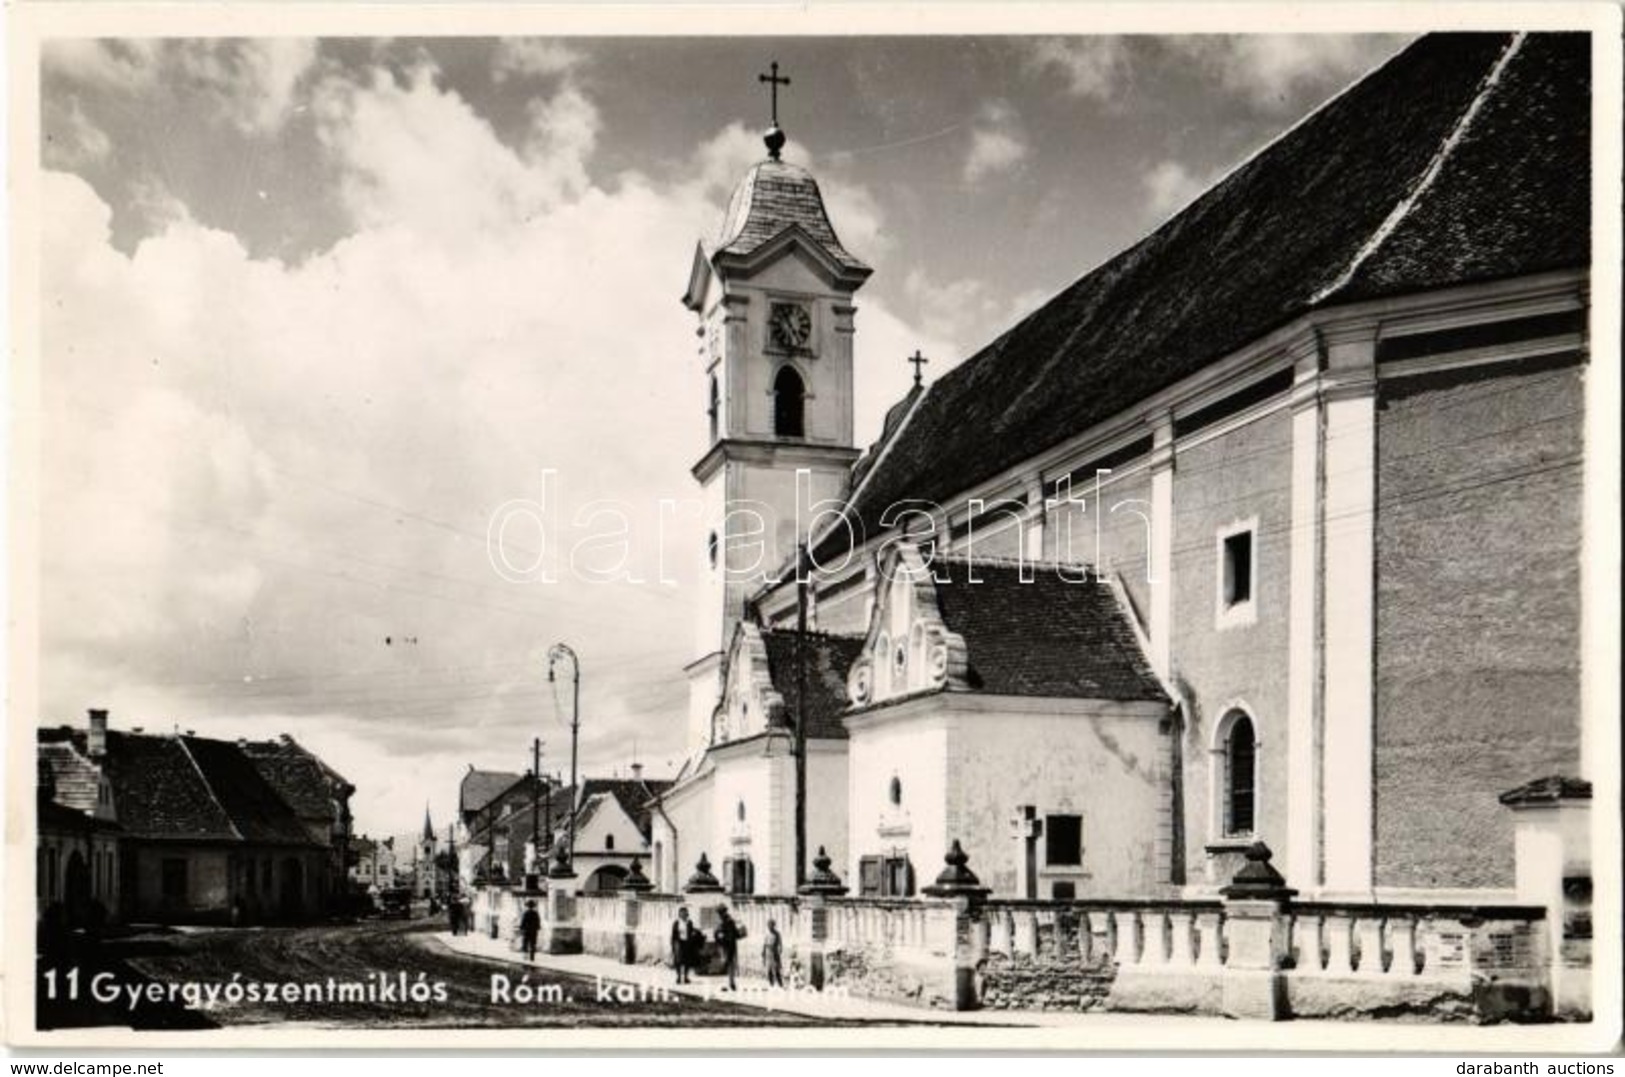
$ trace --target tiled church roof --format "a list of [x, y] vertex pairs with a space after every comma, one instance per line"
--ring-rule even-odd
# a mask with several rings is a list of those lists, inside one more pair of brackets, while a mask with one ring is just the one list
[[[837, 636], [811, 632], [804, 634], [807, 690], [807, 737], [815, 739], [845, 739], [848, 735], [840, 716], [848, 705], [847, 673], [862, 652], [864, 641], [862, 637]], [[798, 711], [797, 702], [799, 686], [797, 650], [798, 633], [793, 630], [764, 630], [761, 634], [767, 650], [769, 671], [774, 686], [786, 702], [781, 719], [786, 726], [793, 722]]]
[[789, 227], [798, 227], [839, 265], [846, 269], [867, 272], [869, 268], [842, 246], [830, 222], [816, 181], [804, 168], [779, 160], [763, 160], [749, 170], [733, 193], [715, 254], [747, 256], [777, 237]]
[[[1310, 310], [1355, 300], [1586, 265], [1589, 260], [1589, 40], [1586, 34], [1436, 34], [1423, 38], [1252, 158], [1139, 243], [1100, 265], [930, 387], [880, 459], [871, 463], [851, 509], [872, 537], [885, 506], [912, 497], [946, 503], [952, 496], [1084, 431]], [[845, 545], [845, 528], [834, 528], [817, 553], [826, 564]]]
[[[934, 563], [943, 579], [934, 576], [938, 609], [947, 627], [965, 640], [971, 686], [978, 692], [1000, 695], [1166, 702], [1167, 697], [1146, 659], [1132, 625], [1108, 583], [1067, 581], [1053, 565], [1030, 565], [1032, 580], [1024, 583], [1016, 564], [938, 557]], [[1081, 569], [1070, 565], [1068, 571], [1076, 575]]]

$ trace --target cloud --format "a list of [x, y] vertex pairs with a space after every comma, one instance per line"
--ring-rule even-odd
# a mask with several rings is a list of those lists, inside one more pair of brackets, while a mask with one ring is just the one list
[[158, 88], [178, 101], [202, 100], [215, 119], [228, 123], [247, 136], [275, 133], [292, 113], [298, 89], [314, 66], [318, 50], [314, 39], [258, 38], [254, 39], [189, 39], [161, 40], [65, 39], [48, 42], [43, 49], [43, 70], [82, 86], [120, 93], [148, 92]]
[[[548, 644], [567, 639], [583, 658], [583, 769], [625, 767], [633, 734], [652, 768], [680, 755], [696, 576], [704, 555], [697, 512], [663, 513], [660, 500], [698, 498], [687, 467], [704, 450], [704, 378], [690, 352], [694, 317], [677, 302], [695, 237], [716, 223], [747, 151], [740, 132], [726, 128], [657, 178], [630, 172], [591, 181], [600, 120], [590, 97], [569, 84], [537, 102], [522, 140], [508, 140], [425, 64], [396, 77], [383, 70], [327, 71], [307, 86], [317, 145], [351, 224], [343, 239], [294, 263], [253, 256], [232, 233], [202, 224], [159, 185], [150, 187], [148, 233], [127, 253], [111, 245], [109, 205], [81, 177], [58, 171], [43, 175], [43, 506], [42, 722], [76, 721], [87, 706], [109, 706], [116, 725], [194, 728], [205, 735], [291, 733], [356, 781], [359, 825], [386, 834], [420, 821], [426, 789], [443, 805], [465, 763], [516, 769], [538, 724], [556, 723], [543, 657]], [[949, 347], [860, 296], [857, 390], [860, 438], [873, 436], [885, 407], [907, 386], [906, 353]], [[547, 500], [548, 530], [522, 536], [561, 569], [559, 583], [507, 583], [489, 565], [485, 531], [495, 509], [511, 499]], [[646, 583], [591, 583], [569, 578], [569, 548], [589, 533], [579, 515], [593, 498], [617, 498], [632, 530], [630, 566]], [[866, 256], [885, 243], [885, 222], [872, 195], [824, 176], [841, 237]], [[553, 753], [569, 739], [557, 729], [547, 737]]]
[[1306, 90], [1331, 89], [1346, 84], [1396, 52], [1409, 39], [1394, 35], [1251, 34], [1245, 35], [1168, 37], [1157, 40], [1176, 58], [1194, 62], [1216, 79], [1222, 88], [1262, 111], [1279, 111], [1301, 105], [1297, 95]]
[[1033, 309], [1046, 296], [1036, 293], [1024, 293], [1009, 299], [983, 278], [965, 278], [949, 281], [936, 280], [924, 269], [917, 267], [909, 271], [903, 282], [904, 293], [913, 305], [911, 324], [918, 325], [922, 333], [937, 339], [941, 344], [929, 370], [933, 376], [939, 376]]
[[1131, 65], [1128, 46], [1123, 38], [1104, 36], [1078, 36], [1040, 39], [1032, 44], [1027, 59], [1029, 68], [1041, 71], [1054, 71], [1064, 78], [1068, 90], [1073, 96], [1107, 103], [1116, 98], [1130, 73]]
[[107, 135], [92, 122], [83, 110], [77, 96], [64, 99], [56, 97], [47, 98], [43, 107], [44, 142], [43, 159], [47, 168], [80, 168], [108, 160], [112, 144]]
[[55, 38], [42, 43], [42, 71], [61, 75], [81, 85], [124, 92], [148, 88], [157, 81], [163, 43], [155, 39], [138, 39]]
[[564, 42], [556, 39], [536, 38], [504, 38], [498, 44], [492, 60], [492, 76], [499, 82], [512, 78], [552, 77], [569, 74], [579, 68], [585, 61], [585, 55]]
[[963, 176], [966, 183], [974, 184], [985, 178], [1012, 170], [1024, 161], [1028, 152], [1028, 146], [1014, 111], [1007, 103], [993, 102], [983, 107], [971, 132], [971, 142], [963, 168]]
[[1155, 218], [1164, 218], [1186, 205], [1210, 186], [1216, 176], [1210, 173], [1196, 174], [1179, 161], [1164, 160], [1152, 167], [1143, 178], [1147, 209]]

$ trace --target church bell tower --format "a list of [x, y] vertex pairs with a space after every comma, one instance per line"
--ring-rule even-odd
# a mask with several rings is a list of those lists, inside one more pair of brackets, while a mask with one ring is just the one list
[[683, 301], [697, 315], [703, 414], [709, 432], [708, 447], [691, 471], [702, 488], [706, 534], [702, 568], [706, 582], [698, 614], [696, 657], [690, 665], [689, 749], [696, 752], [710, 742], [712, 713], [721, 694], [720, 665], [749, 596], [771, 579], [792, 571], [795, 554], [818, 502], [844, 499], [850, 467], [859, 454], [854, 444], [853, 375], [854, 295], [872, 270], [842, 246], [829, 219], [817, 182], [807, 170], [781, 158], [787, 138], [776, 122], [777, 90], [788, 83], [775, 64], [761, 80], [772, 88], [773, 122], [764, 138], [768, 156], [750, 168], [735, 189], [715, 244], [699, 243]]

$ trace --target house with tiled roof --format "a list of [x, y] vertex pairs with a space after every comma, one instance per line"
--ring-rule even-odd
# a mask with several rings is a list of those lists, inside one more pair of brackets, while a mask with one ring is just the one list
[[266, 777], [241, 744], [182, 733], [158, 735], [109, 729], [106, 711], [92, 710], [87, 728], [43, 727], [37, 731], [39, 760], [52, 777], [55, 802], [74, 808], [85, 799], [86, 769], [93, 771], [119, 827], [116, 855], [117, 915], [127, 920], [166, 922], [259, 922], [309, 919], [324, 912], [338, 892], [331, 847], [313, 834], [282, 788]]
[[[525, 776], [502, 801], [502, 810], [470, 833], [470, 844], [478, 851], [471, 878], [483, 875], [516, 883], [536, 864], [528, 859], [536, 832], [544, 835], [539, 848], [546, 854], [570, 842], [572, 814], [574, 818], [574, 869], [578, 886], [589, 893], [616, 889], [635, 858], [646, 866], [651, 859], [651, 820], [655, 800], [672, 783], [643, 777], [641, 765], [633, 763], [631, 777], [584, 778], [576, 788], [546, 779], [540, 787]], [[541, 870], [552, 867], [550, 860]]]
[[239, 740], [238, 746], [268, 783], [275, 788], [297, 815], [313, 840], [329, 849], [329, 875], [333, 878], [344, 878], [350, 859], [348, 854], [352, 822], [349, 801], [356, 788], [312, 752], [285, 733], [272, 740], [263, 741]]
[[[1513, 889], [1513, 818], [1499, 795], [1544, 774], [1583, 776], [1581, 528], [1591, 247], [1591, 41], [1583, 33], [1462, 33], [1425, 35], [1254, 154], [1140, 241], [1098, 265], [931, 384], [918, 383], [888, 414], [878, 442], [860, 451], [851, 419], [856, 296], [871, 271], [840, 242], [811, 173], [783, 160], [783, 131], [738, 186], [716, 241], [698, 245], [683, 299], [696, 316], [710, 443], [693, 468], [707, 516], [698, 643], [689, 666], [688, 760], [653, 817], [657, 883], [675, 889], [700, 856], [730, 864], [730, 889], [787, 892], [822, 844], [854, 892], [906, 895], [957, 838], [994, 894], [1022, 897], [1210, 894], [1230, 878], [1245, 847], [1264, 840], [1292, 888], [1321, 897], [1507, 896]], [[788, 760], [800, 732], [804, 777]]]

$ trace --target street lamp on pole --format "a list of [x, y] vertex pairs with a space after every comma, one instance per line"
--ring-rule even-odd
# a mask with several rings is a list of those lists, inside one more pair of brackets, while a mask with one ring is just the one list
[[577, 787], [577, 754], [580, 719], [579, 706], [580, 682], [580, 668], [578, 656], [567, 644], [561, 642], [554, 645], [548, 652], [548, 679], [550, 683], [555, 681], [555, 668], [560, 660], [567, 658], [571, 667], [572, 681], [571, 754], [571, 775], [570, 786], [572, 803], [569, 808], [568, 829], [568, 862], [573, 869], [574, 846], [576, 834], [576, 800], [580, 799]]

